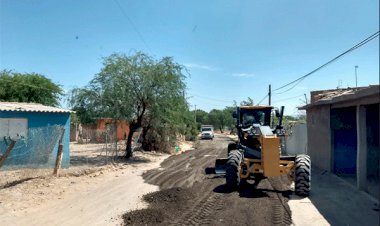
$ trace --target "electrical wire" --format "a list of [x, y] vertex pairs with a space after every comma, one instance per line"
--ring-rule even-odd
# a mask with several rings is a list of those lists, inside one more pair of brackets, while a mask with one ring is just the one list
[[296, 96], [290, 97], [278, 100], [273, 101], [272, 103], [275, 103], [288, 100], [297, 98], [305, 95], [298, 95]]
[[201, 100], [202, 102], [210, 106], [217, 107], [223, 107], [221, 108], [229, 107], [227, 105], [217, 104], [216, 104], [212, 102], [210, 102], [206, 100]]
[[[198, 101], [201, 102], [205, 103], [209, 105], [220, 106], [225, 106], [223, 107], [227, 106], [222, 103], [214, 103], [216, 102], [212, 100], [202, 99], [203, 98], [198, 98]], [[231, 102], [227, 102], [230, 103], [231, 106]]]
[[303, 78], [301, 79], [288, 89], [284, 91], [275, 93], [272, 94], [276, 94], [276, 95], [285, 93], [289, 91], [294, 88], [306, 78]]
[[142, 35], [139, 31], [138, 29], [133, 22], [126, 12], [122, 6], [118, 1], [119, 0], [114, 0], [114, 1], [123, 14], [127, 19], [139, 37], [142, 42], [150, 53], [153, 54], [150, 48]]
[[231, 100], [232, 101], [227, 100], [218, 99], [207, 97], [194, 94], [190, 93], [190, 95], [191, 95], [198, 98], [211, 100], [214, 101], [227, 103], [231, 103], [232, 102], [232, 103], [235, 101]]
[[362, 46], [379, 36], [379, 31], [377, 31], [377, 32], [368, 37], [354, 46], [342, 53], [337, 56], [331, 60], [303, 76], [299, 77], [299, 78], [280, 87], [273, 90], [273, 91], [277, 91], [291, 85], [295, 83], [293, 86], [285, 91], [278, 93], [275, 94], [281, 94], [286, 92], [292, 89], [297, 85], [303, 80], [307, 77], [311, 75], [337, 60], [345, 55]]
[[262, 98], [256, 105], [257, 106], [261, 104], [269, 95], [268, 93], [267, 95]]

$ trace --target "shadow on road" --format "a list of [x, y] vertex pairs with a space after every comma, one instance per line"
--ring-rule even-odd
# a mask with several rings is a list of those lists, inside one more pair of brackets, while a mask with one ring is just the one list
[[122, 157], [116, 157], [101, 155], [97, 155], [99, 156], [71, 156], [70, 161], [70, 165], [73, 166], [81, 166], [85, 165], [89, 166], [103, 166], [114, 163], [120, 163], [137, 164], [148, 163], [152, 161], [147, 158], [142, 157], [138, 156], [135, 156], [130, 159], [127, 160]]
[[218, 139], [216, 140], [221, 141], [234, 141], [234, 140], [228, 137], [218, 137]]
[[15, 186], [24, 182], [38, 178], [36, 177], [29, 177], [27, 178], [22, 179], [14, 181], [13, 181], [4, 185], [0, 187], [0, 189], [3, 189]]
[[215, 174], [215, 168], [213, 167], [206, 167], [205, 169], [205, 173], [206, 175]]
[[[359, 190], [354, 186], [330, 172], [325, 171], [314, 168], [312, 170], [312, 189], [309, 197], [308, 198], [318, 211], [330, 225], [379, 225], [379, 205], [377, 200], [366, 193]], [[290, 200], [295, 201], [300, 198], [296, 196], [292, 196]], [[365, 219], [365, 223], [363, 223], [363, 219]]]
[[136, 164], [147, 163], [151, 162], [151, 160], [147, 158], [138, 156], [135, 156], [130, 159], [126, 160], [125, 161], [132, 164]]
[[218, 193], [222, 193], [226, 194], [234, 192], [234, 191], [230, 189], [224, 184], [220, 185], [219, 185], [213, 189], [213, 192]]
[[[293, 190], [285, 190], [265, 189], [257, 188], [257, 184], [255, 183], [250, 183], [246, 182], [239, 186], [239, 187], [237, 191], [238, 192], [240, 197], [247, 198], [257, 198], [270, 197], [268, 193], [276, 193], [280, 194], [284, 197], [288, 198], [293, 194]], [[216, 193], [223, 193], [228, 194], [236, 191], [232, 190], [225, 185], [227, 184], [221, 184], [223, 185], [219, 185], [212, 190]]]

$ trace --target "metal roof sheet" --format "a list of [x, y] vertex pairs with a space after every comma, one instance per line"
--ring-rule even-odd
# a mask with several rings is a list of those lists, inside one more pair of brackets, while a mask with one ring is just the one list
[[56, 113], [69, 113], [73, 112], [73, 111], [66, 109], [59, 108], [50, 106], [46, 106], [41, 104], [35, 103], [12, 102], [0, 102], [0, 111], [8, 111], [27, 112], [37, 112]]
[[349, 88], [345, 89], [327, 90], [315, 91], [311, 92], [312, 97], [310, 98], [312, 99], [311, 103], [301, 107], [298, 108], [302, 110], [312, 107], [320, 105], [331, 104], [337, 103], [345, 101], [351, 101], [360, 98], [365, 98], [372, 95], [377, 95], [378, 97], [380, 93], [380, 89], [379, 85], [372, 85], [365, 87]]

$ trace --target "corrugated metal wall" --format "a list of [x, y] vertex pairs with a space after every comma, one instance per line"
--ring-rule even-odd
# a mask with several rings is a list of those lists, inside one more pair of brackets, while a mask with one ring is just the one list
[[[52, 113], [30, 112], [0, 112], [0, 118], [25, 118], [28, 120], [27, 133], [27, 137], [22, 139], [18, 139], [15, 146], [7, 160], [5, 161], [4, 168], [21, 168], [25, 167], [42, 168], [48, 168], [54, 166], [58, 148], [58, 141], [61, 135], [63, 127], [65, 130], [62, 142], [64, 146], [62, 163], [62, 167], [65, 168], [69, 167], [70, 161], [69, 145], [70, 125], [70, 113]], [[3, 136], [0, 140], [0, 154], [4, 153], [9, 142], [6, 138], [5, 140]]]

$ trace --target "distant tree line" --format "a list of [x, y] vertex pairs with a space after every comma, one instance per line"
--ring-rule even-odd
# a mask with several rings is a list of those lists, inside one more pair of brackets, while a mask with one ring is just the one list
[[225, 129], [230, 130], [234, 128], [234, 125], [235, 121], [232, 117], [232, 112], [233, 112], [235, 108], [233, 107], [225, 107], [227, 108], [221, 110], [217, 109], [212, 109], [209, 113], [205, 111], [198, 109], [196, 111], [192, 111], [192, 112], [195, 116], [196, 121], [198, 130], [200, 130], [202, 124], [203, 125], [213, 125], [215, 130], [219, 130], [223, 133]]
[[[213, 125], [215, 130], [216, 129], [224, 133], [226, 129], [230, 131], [230, 132], [234, 132], [236, 124], [235, 120], [232, 116], [233, 112], [235, 111], [237, 106], [237, 102], [235, 100], [233, 106], [227, 106], [223, 109], [213, 109], [209, 112], [199, 109], [192, 111], [197, 123], [197, 127], [200, 131], [201, 125]], [[240, 102], [240, 106], [253, 106], [254, 104], [254, 100], [249, 97], [248, 96], [247, 100]]]
[[39, 103], [50, 106], [59, 106], [59, 101], [63, 94], [61, 87], [50, 80], [43, 75], [35, 73], [19, 73], [9, 70], [2, 70], [0, 73], [0, 101], [15, 102], [26, 102]]
[[[213, 109], [209, 112], [199, 109], [192, 111], [196, 121], [198, 130], [200, 131], [201, 125], [213, 125], [215, 130], [216, 129], [223, 133], [226, 129], [233, 134], [236, 130], [236, 122], [232, 115], [236, 109], [237, 105], [236, 100], [232, 106], [227, 106], [223, 109]], [[290, 129], [294, 124], [299, 123], [306, 123], [306, 115], [292, 116], [288, 115], [284, 115], [282, 123], [285, 129]], [[247, 100], [240, 102], [240, 106], [253, 106], [254, 102], [252, 98], [248, 97]], [[273, 126], [278, 124], [278, 118], [273, 116], [272, 125]]]

